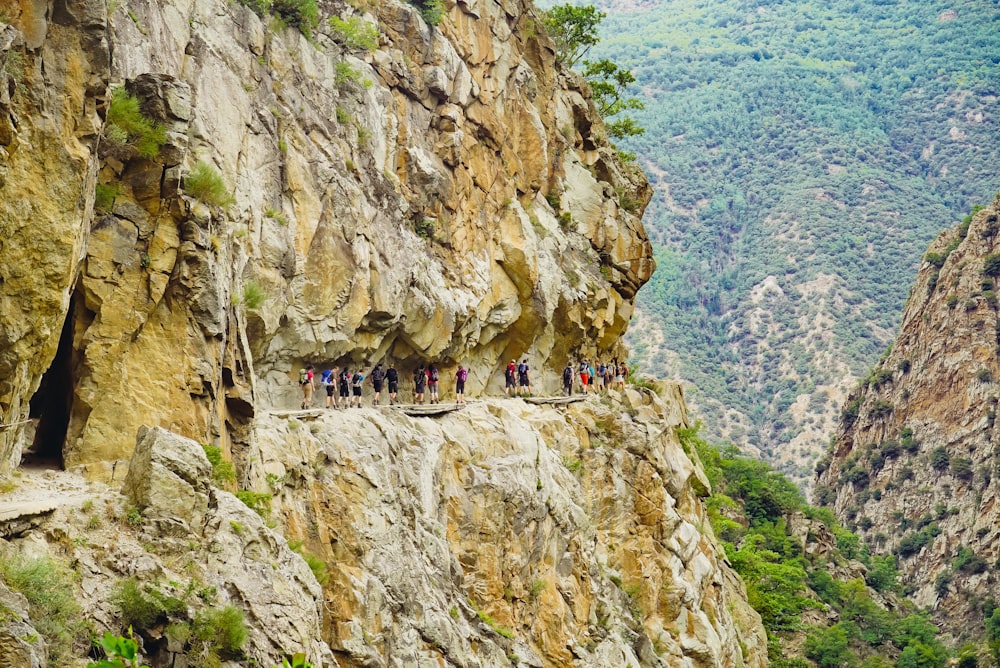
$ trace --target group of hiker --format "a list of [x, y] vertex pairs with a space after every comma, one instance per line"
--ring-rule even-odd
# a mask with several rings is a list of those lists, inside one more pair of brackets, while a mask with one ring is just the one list
[[584, 359], [578, 362], [575, 369], [572, 361], [568, 362], [562, 373], [564, 395], [569, 396], [573, 394], [575, 381], [579, 380], [579, 385], [582, 393], [599, 392], [608, 389], [624, 390], [625, 382], [628, 376], [629, 370], [626, 364], [614, 358], [610, 363], [598, 362], [596, 369], [590, 360]]
[[[382, 363], [377, 363], [367, 376], [361, 367], [352, 370], [346, 366], [342, 369], [337, 366], [322, 371], [318, 382], [325, 388], [326, 397], [325, 408], [340, 408], [361, 407], [364, 382], [368, 378], [374, 393], [371, 405], [377, 406], [381, 403], [383, 389], [388, 393], [389, 405], [395, 405], [397, 401], [400, 375], [391, 361], [385, 369]], [[422, 404], [426, 401], [433, 404], [440, 402], [440, 376], [438, 368], [433, 363], [426, 367], [422, 364], [413, 372], [414, 395], [415, 403]], [[302, 409], [311, 408], [316, 384], [314, 364], [307, 364], [299, 373], [299, 384], [303, 392]], [[464, 404], [464, 390], [469, 371], [460, 364], [455, 379], [456, 403]]]
[[[326, 391], [325, 408], [361, 407], [364, 381], [369, 380], [373, 390], [372, 406], [380, 406], [383, 391], [387, 391], [389, 405], [397, 405], [400, 375], [392, 361], [385, 369], [383, 363], [377, 363], [367, 376], [362, 369], [336, 366], [323, 370], [319, 377], [319, 383]], [[623, 390], [629, 371], [626, 364], [615, 359], [609, 363], [599, 362], [596, 369], [589, 360], [584, 359], [575, 364], [569, 361], [563, 372], [563, 393], [572, 396], [577, 379], [583, 394], [610, 389]], [[412, 375], [414, 400], [415, 404], [440, 404], [440, 373], [434, 362], [426, 366], [421, 363]], [[531, 369], [526, 358], [519, 363], [513, 358], [504, 368], [505, 396], [531, 396]], [[316, 387], [315, 367], [308, 363], [299, 373], [299, 384], [303, 392], [301, 409], [311, 408]], [[469, 371], [460, 364], [455, 376], [456, 404], [465, 404], [465, 387]]]

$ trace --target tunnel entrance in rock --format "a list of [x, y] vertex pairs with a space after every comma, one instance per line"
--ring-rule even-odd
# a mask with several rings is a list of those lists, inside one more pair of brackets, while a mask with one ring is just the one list
[[39, 387], [30, 402], [29, 416], [36, 424], [34, 437], [22, 457], [22, 465], [62, 469], [64, 465], [63, 452], [68, 429], [73, 401], [74, 378], [73, 371], [73, 324], [76, 299], [71, 302], [62, 330], [56, 354], [48, 370], [44, 373]]

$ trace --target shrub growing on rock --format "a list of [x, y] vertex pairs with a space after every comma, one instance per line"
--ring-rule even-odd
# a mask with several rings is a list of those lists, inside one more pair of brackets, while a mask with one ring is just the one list
[[187, 194], [210, 206], [223, 206], [232, 202], [232, 198], [228, 191], [221, 175], [214, 167], [203, 161], [199, 161], [192, 169], [184, 179], [183, 188]]
[[113, 88], [112, 96], [108, 109], [103, 138], [120, 153], [123, 158], [138, 156], [151, 159], [157, 157], [161, 146], [166, 140], [166, 132], [164, 128], [147, 117], [141, 111], [138, 99], [131, 95], [122, 87]]

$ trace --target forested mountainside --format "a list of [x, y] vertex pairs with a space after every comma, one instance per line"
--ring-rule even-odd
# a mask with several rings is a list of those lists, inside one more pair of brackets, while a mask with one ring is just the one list
[[631, 69], [646, 109], [631, 112], [647, 132], [622, 144], [635, 153], [656, 188], [646, 216], [660, 269], [638, 299], [642, 326], [632, 329], [630, 344], [643, 369], [688, 380], [695, 409], [707, 420], [707, 433], [760, 449], [801, 482], [809, 474], [811, 458], [826, 444], [846, 392], [891, 340], [918, 259], [935, 233], [959, 220], [976, 204], [990, 201], [1000, 182], [1000, 149], [996, 113], [1000, 82], [1000, 8], [996, 2], [785, 2], [714, 0], [664, 2], [615, 2], [604, 5], [603, 40], [588, 57], [610, 57]]
[[997, 578], [1000, 555], [997, 514], [998, 487], [998, 439], [996, 421], [1000, 376], [997, 283], [1000, 278], [1000, 199], [939, 236], [925, 254], [895, 342], [851, 396], [844, 409], [831, 453], [817, 464], [816, 501], [832, 506], [849, 527], [856, 527], [872, 551], [895, 558], [912, 599], [961, 642], [989, 643], [993, 661], [1000, 659], [1000, 583]]

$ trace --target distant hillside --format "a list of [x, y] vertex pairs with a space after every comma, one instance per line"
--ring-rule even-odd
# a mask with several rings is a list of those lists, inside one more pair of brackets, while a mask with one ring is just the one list
[[1000, 153], [996, 113], [1000, 82], [1000, 9], [996, 2], [739, 2], [731, 0], [679, 0], [675, 2], [605, 5], [604, 40], [590, 57], [610, 57], [633, 70], [647, 108], [634, 115], [648, 131], [624, 147], [635, 152], [657, 190], [644, 221], [658, 245], [659, 272], [640, 294], [641, 327], [634, 327], [630, 344], [644, 370], [679, 377], [693, 384], [692, 402], [715, 430], [709, 436], [763, 449], [797, 480], [804, 481], [815, 453], [825, 446], [846, 390], [875, 360], [891, 339], [919, 259], [934, 234], [961, 218], [977, 202], [989, 202], [1000, 185]]

